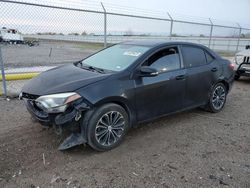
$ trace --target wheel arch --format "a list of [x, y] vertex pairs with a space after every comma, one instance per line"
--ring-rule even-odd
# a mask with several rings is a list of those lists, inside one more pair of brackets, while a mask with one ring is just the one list
[[218, 111], [217, 109], [217, 111], [212, 108], [211, 105], [211, 101], [210, 99], [212, 95], [214, 89], [217, 84], [222, 84], [224, 85], [226, 90], [228, 91], [226, 91], [227, 93], [230, 89], [230, 86], [228, 82], [224, 79], [221, 79], [219, 80], [213, 84], [210, 90], [208, 95], [208, 99], [207, 104], [202, 108], [205, 109], [207, 111], [215, 113], [220, 111], [223, 107]]
[[224, 79], [221, 79], [212, 86], [214, 86], [219, 83], [221, 83], [226, 87], [227, 93], [229, 91], [230, 87], [229, 83]]
[[228, 82], [224, 79], [220, 79], [216, 82], [214, 82], [214, 85], [213, 83], [208, 93], [208, 99], [210, 99], [210, 97], [214, 87], [215, 87], [216, 84], [221, 83], [225, 85], [227, 92], [229, 91], [230, 87]]
[[221, 83], [223, 83], [225, 86], [227, 90], [228, 93], [229, 89], [229, 83], [224, 80], [222, 80]]
[[136, 122], [136, 116], [133, 114], [136, 114], [134, 109], [133, 109], [132, 105], [130, 105], [127, 99], [122, 97], [110, 97], [103, 99], [94, 104], [95, 109], [96, 108], [105, 104], [113, 103], [118, 105], [125, 109], [126, 113], [127, 112], [129, 119], [129, 127], [132, 127]]

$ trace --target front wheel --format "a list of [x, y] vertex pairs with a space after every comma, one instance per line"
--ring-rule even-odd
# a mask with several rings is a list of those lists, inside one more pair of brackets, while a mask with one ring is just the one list
[[209, 101], [206, 107], [207, 110], [211, 112], [216, 113], [222, 110], [226, 102], [227, 92], [225, 85], [222, 83], [217, 83], [213, 88], [210, 95]]
[[88, 144], [94, 149], [98, 151], [104, 151], [112, 149], [117, 146], [121, 143], [127, 131], [129, 126], [129, 122], [127, 113], [124, 108], [116, 104], [110, 103], [111, 104], [106, 104], [96, 109], [90, 119], [88, 123]]

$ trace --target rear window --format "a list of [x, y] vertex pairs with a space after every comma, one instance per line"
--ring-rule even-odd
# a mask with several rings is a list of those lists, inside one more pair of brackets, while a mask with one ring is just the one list
[[201, 65], [205, 65], [207, 62], [203, 49], [197, 47], [189, 46], [182, 46], [182, 53], [184, 61], [185, 67], [189, 68], [192, 67], [200, 66]]
[[214, 57], [209, 54], [209, 53], [205, 51], [205, 54], [207, 62], [208, 63], [212, 62], [214, 59]]

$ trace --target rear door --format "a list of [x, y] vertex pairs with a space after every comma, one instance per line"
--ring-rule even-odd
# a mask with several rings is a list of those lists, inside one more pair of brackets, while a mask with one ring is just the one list
[[208, 52], [202, 48], [196, 46], [188, 45], [182, 45], [181, 50], [185, 67], [187, 71], [186, 90], [186, 94], [184, 100], [184, 106], [187, 107], [196, 106], [201, 105], [206, 103], [208, 99], [209, 92], [211, 88], [214, 83], [218, 78], [218, 72], [220, 68], [214, 57]]

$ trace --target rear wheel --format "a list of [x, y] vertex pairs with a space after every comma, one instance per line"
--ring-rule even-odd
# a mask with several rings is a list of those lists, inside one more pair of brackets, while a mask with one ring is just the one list
[[93, 114], [90, 119], [88, 125], [88, 144], [94, 149], [100, 151], [104, 151], [112, 149], [117, 146], [121, 143], [127, 131], [129, 126], [129, 122], [127, 113], [124, 108], [116, 104], [110, 103], [111, 104], [106, 104], [100, 107], [93, 112]]
[[227, 92], [227, 90], [224, 84], [222, 83], [217, 83], [213, 88], [210, 95], [209, 101], [206, 107], [206, 111], [207, 110], [211, 112], [216, 113], [222, 110], [226, 102]]

